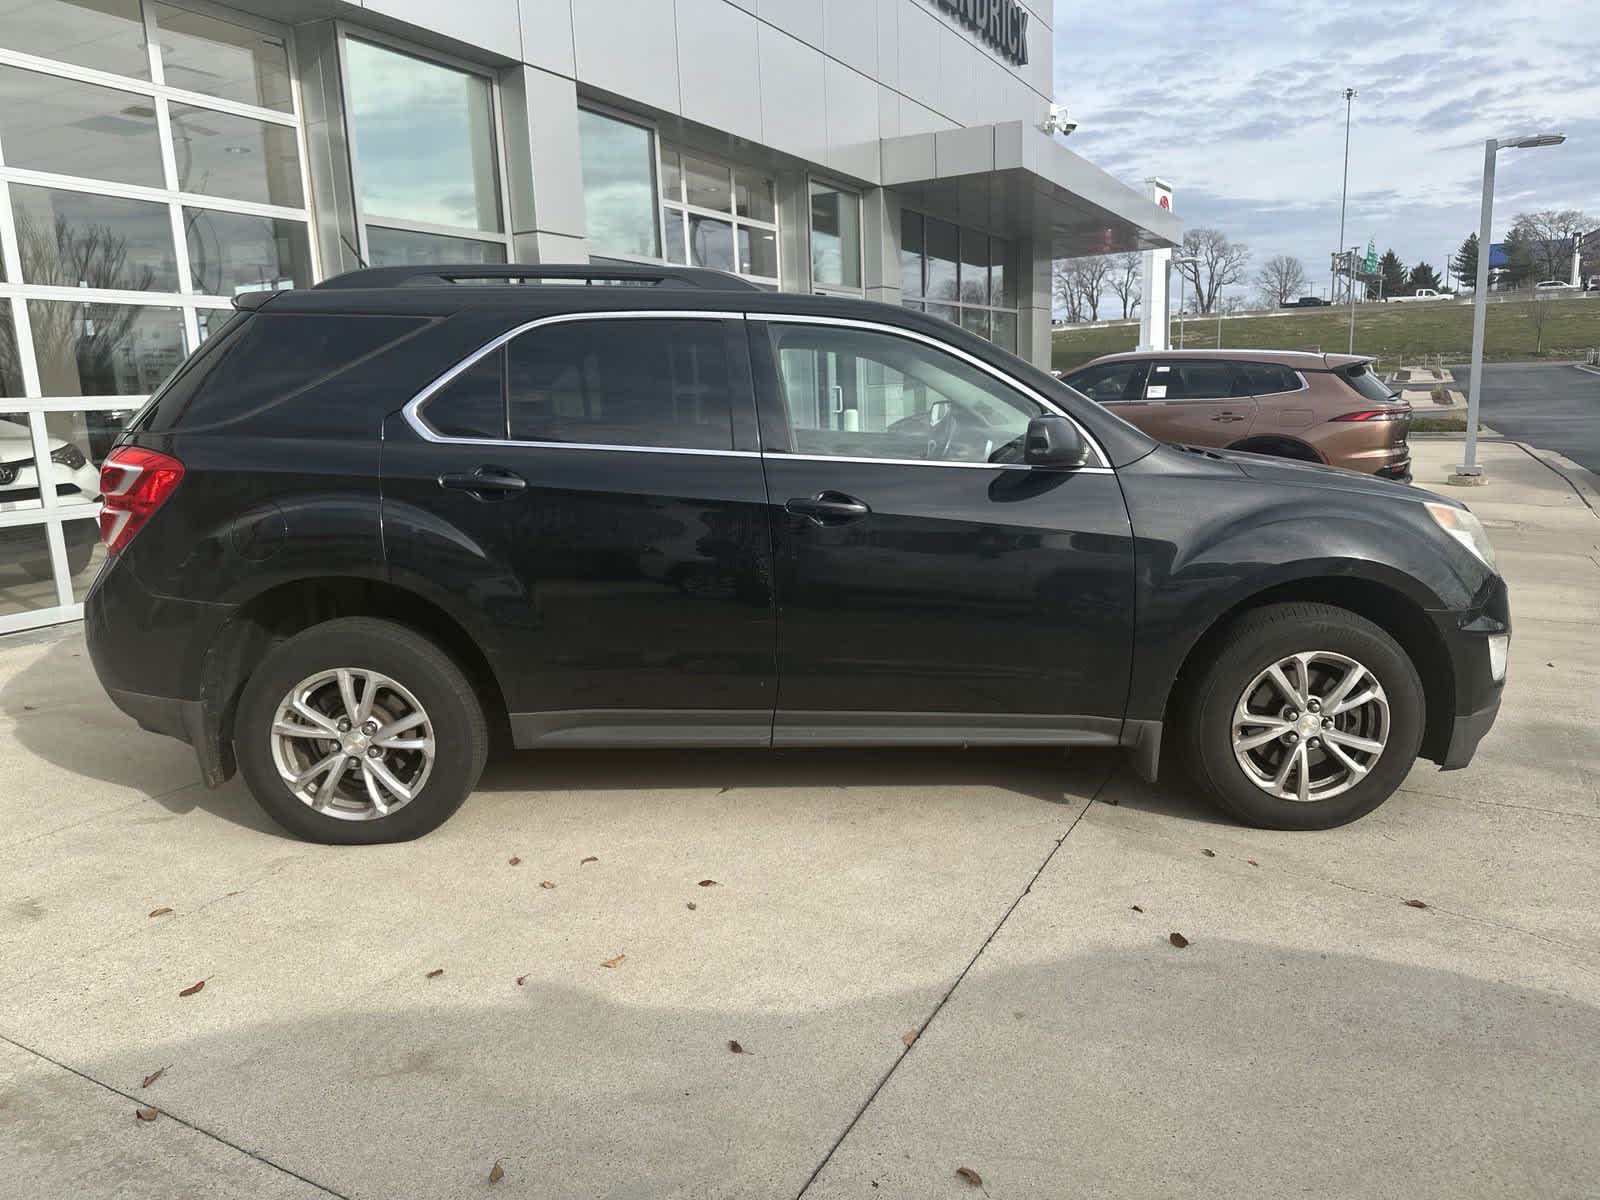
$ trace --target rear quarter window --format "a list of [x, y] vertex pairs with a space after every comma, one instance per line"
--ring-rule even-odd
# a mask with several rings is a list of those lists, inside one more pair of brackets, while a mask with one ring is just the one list
[[258, 312], [242, 321], [231, 324], [208, 340], [194, 366], [180, 371], [152, 405], [147, 422], [140, 427], [153, 431], [225, 424], [264, 410], [327, 382], [430, 323], [427, 318], [346, 314], [278, 314]]
[[1339, 376], [1362, 397], [1370, 402], [1389, 403], [1396, 399], [1395, 393], [1364, 364], [1358, 363], [1335, 372]]
[[1288, 367], [1277, 364], [1253, 362], [1240, 362], [1233, 365], [1245, 383], [1247, 390], [1253, 395], [1264, 395], [1295, 391], [1301, 388], [1301, 380], [1297, 373]]

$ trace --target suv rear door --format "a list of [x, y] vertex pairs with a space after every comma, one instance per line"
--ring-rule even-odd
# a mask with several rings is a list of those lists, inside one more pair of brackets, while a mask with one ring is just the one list
[[1030, 468], [1022, 463], [1021, 442], [1030, 417], [1050, 411], [1040, 398], [960, 351], [924, 334], [866, 322], [751, 315], [750, 330], [769, 490], [781, 628], [776, 744], [1115, 741], [1122, 724], [1130, 662], [1134, 597], [1130, 522], [1116, 477], [1101, 461], [1082, 469]]
[[1142, 406], [1123, 410], [1123, 415], [1156, 438], [1172, 442], [1224, 447], [1246, 437], [1256, 416], [1256, 404], [1247, 384], [1231, 362], [1205, 359], [1153, 359]]
[[536, 320], [502, 337], [386, 421], [383, 464], [386, 548], [392, 577], [409, 587], [448, 591], [470, 610], [478, 637], [502, 683], [517, 745], [679, 744], [764, 745], [769, 742], [775, 690], [775, 625], [765, 487], [757, 445], [747, 345], [739, 315], [683, 311], [585, 314]]

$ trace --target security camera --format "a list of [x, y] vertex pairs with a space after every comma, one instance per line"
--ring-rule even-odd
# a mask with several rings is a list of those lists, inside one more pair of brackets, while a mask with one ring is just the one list
[[1065, 105], [1051, 104], [1048, 118], [1041, 128], [1048, 134], [1060, 134], [1068, 137], [1078, 126], [1078, 122], [1070, 117]]

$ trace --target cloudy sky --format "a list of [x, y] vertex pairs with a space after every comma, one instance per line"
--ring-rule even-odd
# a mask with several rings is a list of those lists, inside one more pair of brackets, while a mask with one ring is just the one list
[[1055, 89], [1080, 125], [1067, 145], [1136, 187], [1150, 174], [1165, 177], [1175, 188], [1174, 209], [1188, 225], [1213, 225], [1249, 245], [1255, 265], [1280, 252], [1301, 258], [1320, 293], [1327, 284], [1328, 258], [1338, 238], [1345, 105], [1342, 90], [1355, 87], [1346, 243], [1393, 248], [1408, 265], [1424, 258], [1443, 273], [1445, 259], [1477, 225], [1484, 138], [1528, 130], [1561, 129], [1570, 140], [1559, 148], [1501, 152], [1497, 179], [1495, 240], [1501, 239], [1516, 211], [1535, 208], [1578, 208], [1600, 217], [1600, 0], [1137, 0], [1119, 5], [1056, 0]]

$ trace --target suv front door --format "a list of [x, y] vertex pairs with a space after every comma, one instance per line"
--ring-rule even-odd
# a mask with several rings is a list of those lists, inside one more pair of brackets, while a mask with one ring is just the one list
[[517, 745], [767, 745], [774, 703], [776, 633], [766, 501], [742, 319], [708, 312], [596, 314], [531, 322], [386, 422], [383, 454], [385, 541], [393, 579], [465, 611], [503, 686]]
[[1028, 419], [1051, 410], [982, 361], [923, 334], [871, 322], [751, 315], [750, 330], [769, 494], [780, 623], [779, 696], [773, 743], [781, 745], [917, 742], [1114, 743], [1121, 729], [1131, 654], [1133, 578], [1130, 522], [1116, 477], [1099, 458], [1080, 469], [1029, 468], [1021, 460]]

